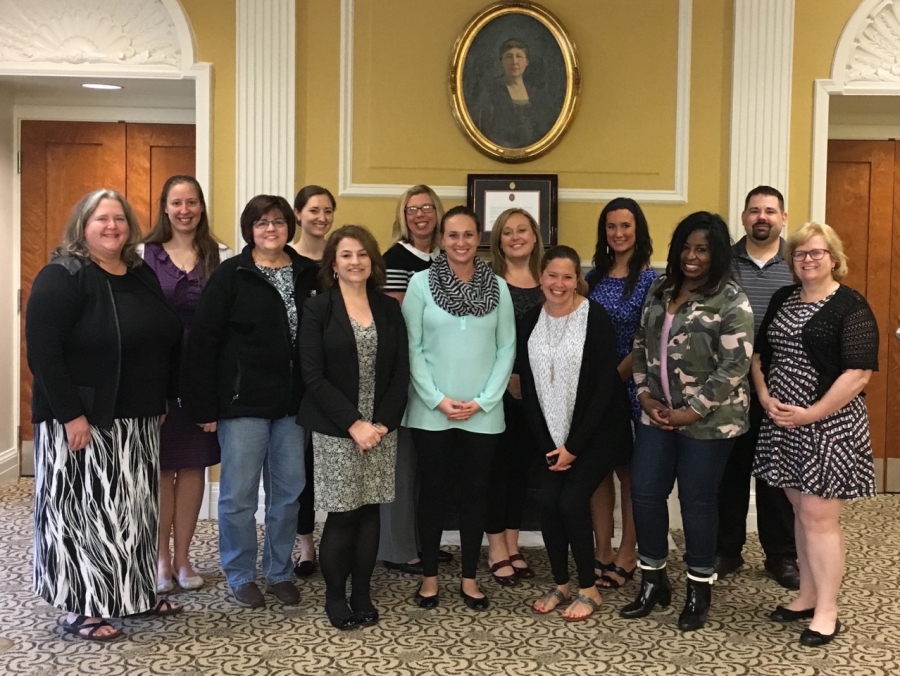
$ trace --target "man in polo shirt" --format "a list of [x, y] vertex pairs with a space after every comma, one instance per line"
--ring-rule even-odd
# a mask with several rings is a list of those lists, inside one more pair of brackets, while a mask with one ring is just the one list
[[[777, 189], [767, 186], [758, 186], [748, 193], [741, 217], [746, 235], [733, 246], [733, 276], [748, 296], [754, 315], [755, 330], [758, 331], [773, 293], [780, 288], [794, 283], [790, 266], [782, 254], [784, 243], [781, 234], [787, 220], [783, 196]], [[720, 577], [736, 570], [744, 563], [741, 553], [746, 540], [746, 521], [749, 505], [750, 477], [760, 426], [764, 412], [755, 392], [751, 392], [750, 430], [736, 440], [719, 490], [719, 523], [716, 564], [716, 571]], [[797, 567], [793, 509], [783, 490], [756, 479], [756, 502], [759, 539], [765, 554], [765, 567], [782, 587], [799, 589], [799, 573]]]

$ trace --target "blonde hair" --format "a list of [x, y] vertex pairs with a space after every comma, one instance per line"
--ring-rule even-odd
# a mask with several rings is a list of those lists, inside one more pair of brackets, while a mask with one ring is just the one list
[[429, 250], [433, 251], [439, 247], [440, 235], [437, 225], [443, 217], [445, 212], [441, 200], [429, 186], [420, 184], [407, 189], [400, 197], [398, 201], [392, 231], [392, 243], [401, 242], [411, 243], [407, 223], [405, 210], [409, 200], [413, 196], [427, 193], [435, 207], [435, 225]]
[[819, 235], [824, 239], [829, 253], [835, 265], [832, 271], [832, 276], [835, 281], [840, 281], [848, 274], [848, 259], [845, 253], [841, 239], [831, 226], [823, 223], [809, 222], [788, 237], [786, 245], [786, 256], [791, 262], [792, 273], [796, 282], [801, 282], [794, 271], [792, 255], [796, 249], [814, 236]]
[[85, 226], [103, 199], [117, 200], [122, 207], [128, 226], [128, 236], [120, 255], [122, 262], [129, 267], [135, 267], [142, 264], [141, 258], [137, 253], [137, 245], [141, 242], [142, 233], [136, 217], [128, 202], [119, 192], [109, 189], [98, 189], [87, 194], [74, 206], [65, 226], [61, 245], [52, 252], [50, 258], [53, 259], [62, 256], [74, 256], [86, 259], [90, 259], [90, 253], [84, 236]]
[[535, 244], [529, 259], [529, 269], [535, 279], [540, 279], [540, 264], [544, 254], [544, 249], [539, 226], [533, 217], [526, 210], [519, 208], [510, 208], [500, 214], [493, 225], [490, 236], [491, 268], [499, 277], [504, 277], [507, 269], [507, 264], [505, 256], [500, 244], [503, 229], [511, 216], [516, 214], [524, 216], [528, 220], [535, 238]]

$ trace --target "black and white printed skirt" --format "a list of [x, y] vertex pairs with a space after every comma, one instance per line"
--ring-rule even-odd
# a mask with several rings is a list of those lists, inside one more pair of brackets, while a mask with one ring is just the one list
[[35, 472], [34, 588], [49, 604], [69, 612], [96, 617], [122, 617], [150, 610], [156, 604], [156, 577], [159, 507], [159, 419], [154, 417], [117, 419], [108, 431], [91, 426], [91, 443], [82, 451], [69, 451], [64, 426], [54, 419], [34, 426]]

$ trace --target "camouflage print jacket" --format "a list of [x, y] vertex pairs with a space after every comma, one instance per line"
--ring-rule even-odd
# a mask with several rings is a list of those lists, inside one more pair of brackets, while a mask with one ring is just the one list
[[[686, 436], [699, 439], [732, 438], [747, 431], [749, 401], [747, 376], [751, 359], [754, 326], [752, 310], [746, 295], [735, 282], [730, 281], [719, 291], [710, 296], [694, 295], [679, 308], [673, 319], [666, 349], [670, 391], [673, 401], [667, 403], [663, 391], [660, 370], [660, 339], [671, 290], [665, 291], [660, 299], [654, 294], [666, 277], [661, 277], [650, 287], [642, 313], [642, 320], [635, 337], [633, 356], [633, 371], [638, 395], [645, 392], [672, 408], [690, 407], [701, 416], [700, 420], [680, 430]], [[642, 423], [650, 424], [648, 415], [642, 412]]]

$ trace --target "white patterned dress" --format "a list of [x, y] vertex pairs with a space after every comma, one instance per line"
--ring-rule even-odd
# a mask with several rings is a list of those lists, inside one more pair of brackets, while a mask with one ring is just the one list
[[[875, 492], [873, 460], [867, 411], [863, 397], [858, 395], [835, 413], [811, 424], [789, 429], [777, 426], [767, 417], [763, 419], [757, 447], [753, 473], [774, 487], [793, 488], [805, 493], [832, 499], [849, 499], [874, 496]], [[818, 377], [803, 347], [801, 332], [806, 323], [832, 296], [810, 304], [800, 301], [798, 289], [787, 299], [770, 324], [766, 335], [774, 351], [767, 383], [770, 395], [785, 404], [808, 407], [815, 403], [815, 391]]]
[[[361, 453], [352, 438], [342, 438], [313, 432], [315, 509], [328, 512], [344, 512], [353, 510], [365, 505], [386, 503], [394, 501], [397, 434], [395, 429], [383, 437], [380, 443], [366, 453]], [[350, 317], [351, 324], [356, 342], [359, 364], [359, 410], [363, 420], [371, 422], [374, 409], [375, 362], [378, 339], [375, 323], [366, 328]]]

